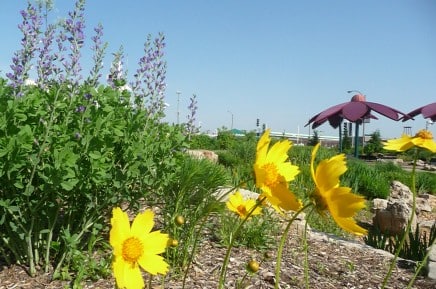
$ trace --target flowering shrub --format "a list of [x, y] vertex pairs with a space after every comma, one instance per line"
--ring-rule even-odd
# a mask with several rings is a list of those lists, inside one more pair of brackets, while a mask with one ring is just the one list
[[[69, 275], [69, 267], [73, 267], [87, 257], [80, 257], [86, 247], [91, 251], [102, 244], [101, 234], [107, 231], [105, 224], [113, 206], [125, 204], [136, 210], [139, 206], [139, 200], [150, 194], [157, 196], [163, 194], [163, 188], [175, 178], [178, 158], [185, 143], [185, 138], [179, 129], [161, 122], [164, 112], [163, 100], [165, 69], [163, 58], [164, 39], [161, 35], [154, 40], [149, 36], [146, 41], [147, 56], [139, 60], [142, 75], [137, 75], [133, 94], [120, 88], [120, 83], [100, 85], [101, 61], [105, 51], [102, 42], [102, 25], [95, 28], [96, 36], [92, 38], [95, 65], [87, 79], [83, 77], [80, 62], [81, 50], [85, 41], [84, 28], [84, 0], [79, 0], [65, 21], [58, 26], [48, 25], [45, 33], [41, 24], [41, 6], [35, 7], [31, 4], [21, 14], [24, 20], [19, 29], [24, 33], [23, 48], [13, 56], [12, 72], [7, 74], [9, 81], [0, 78], [0, 183], [0, 255], [9, 263], [18, 263], [28, 266], [30, 275], [35, 275], [38, 266], [47, 272], [54, 266], [54, 277]], [[26, 85], [33, 63], [38, 77], [35, 86]], [[119, 65], [120, 75], [123, 75], [123, 67]]]

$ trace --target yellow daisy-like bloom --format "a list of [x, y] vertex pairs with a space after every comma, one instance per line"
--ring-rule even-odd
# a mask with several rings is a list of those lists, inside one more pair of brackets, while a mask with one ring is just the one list
[[270, 131], [268, 128], [258, 141], [256, 155], [256, 160], [254, 166], [254, 170], [256, 178], [256, 186], [262, 191], [262, 195], [266, 197], [276, 210], [279, 208], [287, 211], [291, 210], [296, 211], [301, 208], [302, 204], [289, 189], [288, 182], [292, 181], [299, 172], [299, 168], [293, 165], [287, 160], [288, 158], [287, 152], [292, 146], [291, 142], [287, 140], [283, 140], [276, 143], [270, 148], [269, 147], [271, 140], [269, 135]]
[[386, 142], [384, 142], [384, 149], [396, 151], [400, 152], [408, 150], [413, 147], [420, 147], [429, 150], [434, 153], [436, 152], [436, 144], [434, 140], [431, 132], [423, 129], [419, 131], [416, 135], [412, 137], [405, 134], [403, 134], [401, 138], [389, 140]]
[[169, 239], [168, 235], [155, 231], [151, 232], [154, 225], [154, 214], [150, 209], [138, 214], [133, 221], [131, 227], [127, 214], [117, 207], [113, 209], [111, 222], [112, 228], [110, 232], [110, 243], [113, 248], [114, 260], [112, 264], [113, 272], [118, 288], [135, 289], [144, 288], [144, 283], [139, 266], [151, 274], [167, 274], [169, 266], [159, 254], [164, 252], [167, 246]]
[[317, 209], [321, 214], [328, 210], [338, 226], [347, 231], [359, 235], [363, 235], [367, 233], [365, 229], [357, 225], [356, 221], [353, 218], [357, 211], [365, 207], [365, 199], [361, 196], [352, 193], [350, 187], [339, 187], [340, 182], [339, 178], [347, 169], [345, 162], [345, 155], [343, 154], [337, 155], [327, 160], [324, 160], [319, 163], [315, 172], [314, 164], [315, 158], [320, 145], [318, 143], [312, 151], [311, 164], [311, 174], [316, 186], [316, 189], [311, 197]]
[[[239, 215], [242, 219], [246, 218], [248, 214], [256, 204], [256, 202], [254, 199], [250, 199], [244, 200], [243, 197], [239, 191], [236, 191], [235, 193], [229, 196], [229, 200], [226, 203], [227, 208], [231, 211]], [[261, 214], [261, 208], [257, 206], [251, 214], [251, 216]]]

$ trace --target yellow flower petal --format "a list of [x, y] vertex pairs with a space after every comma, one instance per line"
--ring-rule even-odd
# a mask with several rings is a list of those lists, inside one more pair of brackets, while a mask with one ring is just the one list
[[364, 197], [351, 193], [351, 188], [345, 187], [340, 187], [332, 190], [328, 196], [329, 200], [327, 202], [329, 206], [329, 211], [333, 214], [339, 217], [346, 218], [353, 217], [356, 212], [366, 207]]
[[366, 234], [366, 230], [357, 225], [356, 221], [353, 218], [357, 211], [358, 211], [365, 207], [365, 199], [362, 197], [352, 193], [351, 188], [345, 187], [340, 187], [340, 176], [347, 170], [345, 162], [345, 156], [341, 154], [320, 162], [315, 171], [315, 166], [314, 164], [316, 155], [319, 148], [319, 144], [313, 148], [311, 159], [311, 173], [316, 186], [315, 190], [311, 196], [318, 212], [322, 213], [328, 210], [338, 226], [347, 231], [359, 235]]
[[300, 172], [298, 166], [293, 165], [289, 162], [285, 162], [287, 163], [282, 163], [277, 166], [279, 176], [280, 175], [284, 177], [285, 182], [289, 182], [295, 179], [295, 178]]
[[[237, 214], [242, 218], [246, 218], [248, 214], [252, 209], [257, 204], [255, 200], [251, 199], [244, 200], [241, 193], [239, 191], [235, 191], [237, 192], [229, 196], [229, 200], [226, 203], [227, 208], [231, 211]], [[251, 216], [253, 215], [257, 215], [261, 213], [261, 208], [257, 206], [251, 214]]]
[[268, 148], [270, 143], [270, 139], [269, 134], [270, 130], [268, 128], [263, 135], [262, 135], [257, 144], [256, 155], [256, 162], [257, 162], [262, 159], [265, 159], [267, 154]]
[[114, 275], [116, 278], [117, 288], [135, 289], [142, 289], [145, 285], [138, 265], [132, 265], [125, 262], [120, 258], [116, 258], [112, 265], [113, 267]]
[[[113, 269], [113, 273], [119, 288], [135, 289], [143, 288], [144, 284], [139, 266], [143, 263], [148, 266], [142, 268], [152, 274], [165, 273], [168, 271], [168, 265], [159, 254], [164, 252], [167, 246], [169, 238], [167, 234], [163, 234], [158, 231], [150, 232], [154, 224], [154, 215], [151, 210], [147, 210], [143, 213], [138, 214], [135, 218], [131, 227], [126, 213], [122, 212], [121, 208], [115, 208], [113, 211], [113, 216], [111, 220], [110, 243], [112, 245], [114, 253]], [[159, 262], [153, 266], [144, 261], [144, 257], [148, 260], [159, 260]]]
[[164, 252], [167, 246], [169, 238], [168, 234], [164, 234], [159, 231], [154, 231], [146, 235], [143, 241], [144, 251], [148, 254], [156, 254], [156, 255]]
[[274, 206], [276, 206], [286, 211], [292, 210], [293, 211], [298, 211], [302, 206], [302, 202], [296, 198], [296, 196], [288, 189], [287, 185], [278, 185], [273, 188], [272, 187], [271, 194], [269, 195], [265, 194], [265, 195], [270, 203]]
[[163, 257], [158, 255], [156, 255], [150, 254], [152, 255], [144, 254], [138, 261], [141, 267], [148, 272], [153, 275], [160, 274], [165, 274], [167, 273], [169, 269], [169, 265], [165, 262]]
[[277, 163], [281, 163], [286, 161], [288, 157], [287, 153], [291, 147], [291, 142], [287, 140], [283, 140], [283, 141], [276, 142], [270, 149], [267, 154], [266, 158], [268, 162]]
[[367, 234], [367, 230], [357, 225], [356, 221], [352, 218], [341, 218], [337, 216], [332, 214], [332, 216], [335, 221], [339, 226], [340, 227], [346, 231], [354, 234], [360, 236], [365, 235]]
[[345, 155], [341, 154], [333, 157], [327, 160], [324, 160], [319, 163], [316, 172], [316, 177], [318, 188], [323, 191], [327, 191], [339, 185], [339, 178], [347, 169], [345, 163]]
[[154, 226], [154, 215], [153, 211], [149, 210], [145, 210], [143, 213], [139, 213], [135, 218], [133, 221], [131, 229], [132, 234], [136, 236], [140, 236], [150, 232], [153, 228]]
[[115, 256], [121, 255], [122, 244], [126, 238], [126, 236], [130, 236], [130, 224], [127, 213], [123, 212], [119, 207], [115, 207], [112, 212], [113, 216], [111, 219], [111, 224], [112, 228], [110, 234], [109, 240], [111, 245], [114, 249]]
[[267, 129], [258, 142], [256, 154], [256, 161], [254, 165], [254, 170], [256, 178], [256, 187], [260, 189], [264, 195], [273, 206], [277, 206], [284, 210], [296, 209], [297, 211], [301, 206], [301, 202], [297, 200], [295, 196], [288, 188], [288, 182], [294, 179], [299, 172], [298, 167], [293, 165], [288, 161], [288, 151], [292, 144], [286, 140], [277, 142], [269, 149], [270, 140], [269, 133], [271, 132]]
[[436, 153], [436, 143], [431, 139], [413, 138], [411, 141], [412, 144], [418, 147], [424, 148], [434, 153]]
[[405, 151], [414, 147], [420, 147], [429, 150], [434, 153], [436, 152], [436, 144], [430, 131], [424, 130], [420, 130], [416, 135], [412, 137], [407, 135], [402, 135], [401, 138], [397, 139], [388, 140], [387, 142], [384, 142], [384, 149], [389, 150], [398, 151], [400, 152]]

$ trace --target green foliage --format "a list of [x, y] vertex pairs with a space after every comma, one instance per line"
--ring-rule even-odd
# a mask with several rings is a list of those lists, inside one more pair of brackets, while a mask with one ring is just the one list
[[138, 200], [151, 193], [162, 196], [165, 187], [177, 177], [174, 173], [181, 150], [184, 146], [184, 137], [176, 128], [160, 123], [158, 119], [151, 118], [145, 109], [135, 109], [123, 99], [129, 99], [125, 93], [108, 87], [91, 88], [83, 85], [77, 88], [78, 93], [71, 96], [67, 86], [57, 85], [46, 91], [33, 87], [21, 98], [14, 98], [3, 79], [0, 83], [0, 180], [2, 184], [0, 191], [0, 243], [2, 258], [10, 263], [15, 262], [29, 266], [30, 272], [34, 276], [36, 266], [40, 264], [46, 273], [51, 265], [55, 267], [55, 276], [77, 257], [76, 252], [88, 247], [98, 235], [107, 230], [107, 218], [112, 207], [125, 202], [135, 209], [138, 205]]
[[422, 193], [428, 193], [434, 195], [436, 195], [436, 178], [434, 173], [430, 172], [420, 172], [416, 174], [416, 184], [417, 192]]
[[363, 161], [355, 159], [351, 159], [347, 161], [348, 169], [342, 178], [342, 182], [344, 186], [352, 187], [353, 191], [359, 193], [363, 195], [368, 199], [379, 198], [387, 198], [390, 192], [390, 181], [389, 177], [380, 170], [377, 165], [369, 165]]
[[344, 123], [343, 131], [342, 136], [342, 147], [343, 151], [347, 151], [351, 149], [352, 145], [352, 140], [350, 136], [349, 135], [348, 127], [348, 123]]
[[379, 130], [376, 130], [375, 132], [371, 134], [371, 137], [369, 141], [368, 142], [367, 141], [363, 150], [365, 154], [370, 155], [382, 152], [383, 150], [383, 146]]
[[189, 143], [189, 147], [192, 149], [200, 149], [213, 150], [217, 150], [218, 146], [216, 138], [209, 136], [205, 134], [196, 134], [192, 135]]
[[[262, 214], [253, 216], [245, 222], [242, 232], [238, 235], [237, 235], [233, 245], [236, 246], [241, 246], [261, 251], [265, 251], [272, 248], [276, 243], [275, 238], [280, 232], [280, 227], [276, 213], [267, 209], [262, 210]], [[235, 229], [241, 221], [240, 217], [231, 212], [227, 211], [220, 215], [220, 221], [215, 230], [215, 238], [224, 246], [229, 246], [230, 241]]]
[[378, 249], [381, 249], [389, 252], [393, 254], [399, 249], [400, 249], [399, 254], [400, 257], [408, 260], [423, 261], [427, 252], [427, 248], [432, 244], [436, 238], [436, 225], [432, 226], [428, 235], [427, 235], [426, 231], [422, 232], [419, 227], [419, 225], [417, 225], [415, 232], [409, 232], [408, 237], [404, 243], [402, 248], [398, 248], [402, 237], [403, 236], [390, 236], [382, 232], [376, 228], [368, 231], [368, 235], [364, 237], [364, 241], [366, 244]]
[[313, 133], [312, 137], [309, 138], [308, 142], [308, 146], [314, 146], [320, 142], [319, 138], [319, 134], [317, 130], [314, 130]]
[[[176, 172], [179, 177], [165, 187], [165, 195], [158, 200], [161, 206], [164, 219], [164, 226], [172, 238], [178, 240], [180, 248], [170, 248], [167, 256], [171, 265], [177, 268], [184, 268], [188, 263], [190, 256], [191, 250], [196, 244], [196, 239], [202, 231], [201, 222], [205, 221], [211, 213], [219, 211], [222, 206], [213, 194], [219, 188], [229, 183], [228, 174], [224, 168], [207, 160], [199, 160], [186, 156], [180, 161]], [[177, 216], [184, 216], [186, 222], [182, 227], [174, 221]]]
[[226, 150], [234, 146], [237, 140], [237, 137], [229, 130], [223, 128], [218, 131], [217, 140], [218, 149], [222, 150]]

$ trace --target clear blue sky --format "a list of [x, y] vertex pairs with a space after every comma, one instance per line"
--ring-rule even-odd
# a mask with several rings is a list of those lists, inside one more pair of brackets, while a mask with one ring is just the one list
[[[83, 66], [89, 67], [92, 30], [100, 21], [104, 27], [104, 40], [109, 42], [105, 64], [107, 70], [111, 61], [110, 55], [123, 45], [128, 58], [128, 72], [136, 71], [137, 61], [142, 55], [143, 44], [148, 34], [156, 35], [162, 31], [166, 37], [167, 82], [166, 101], [170, 106], [167, 110], [167, 121], [176, 122], [177, 91], [181, 91], [180, 98], [180, 119], [185, 122], [190, 97], [195, 93], [198, 98], [198, 118], [203, 130], [213, 130], [223, 126], [230, 127], [233, 114], [233, 127], [248, 130], [255, 129], [256, 117], [274, 131], [308, 132], [308, 127], [304, 127], [310, 117], [329, 107], [349, 100], [351, 96], [346, 90], [359, 90], [366, 95], [367, 100], [391, 106], [406, 113], [418, 107], [436, 101], [436, 1], [428, 0], [412, 1], [399, 0], [381, 1], [377, 0], [361, 1], [341, 0], [319, 1], [247, 1], [228, 0], [212, 1], [201, 0], [169, 1], [112, 0], [88, 1], [86, 5], [87, 37]], [[21, 35], [17, 27], [21, 20], [18, 10], [26, 8], [26, 1], [3, 1], [0, 13], [0, 23], [2, 39], [0, 62], [1, 75], [8, 71], [13, 53], [18, 48]], [[412, 132], [425, 127], [425, 121], [420, 114], [414, 121], [397, 122], [381, 117], [366, 125], [365, 132], [370, 133], [379, 129], [383, 137], [399, 137], [405, 125], [412, 126]], [[55, 0], [55, 8], [50, 16], [54, 19], [65, 17], [74, 7], [74, 1]], [[319, 127], [321, 134], [338, 135], [327, 123]], [[436, 124], [428, 127], [436, 135]]]

